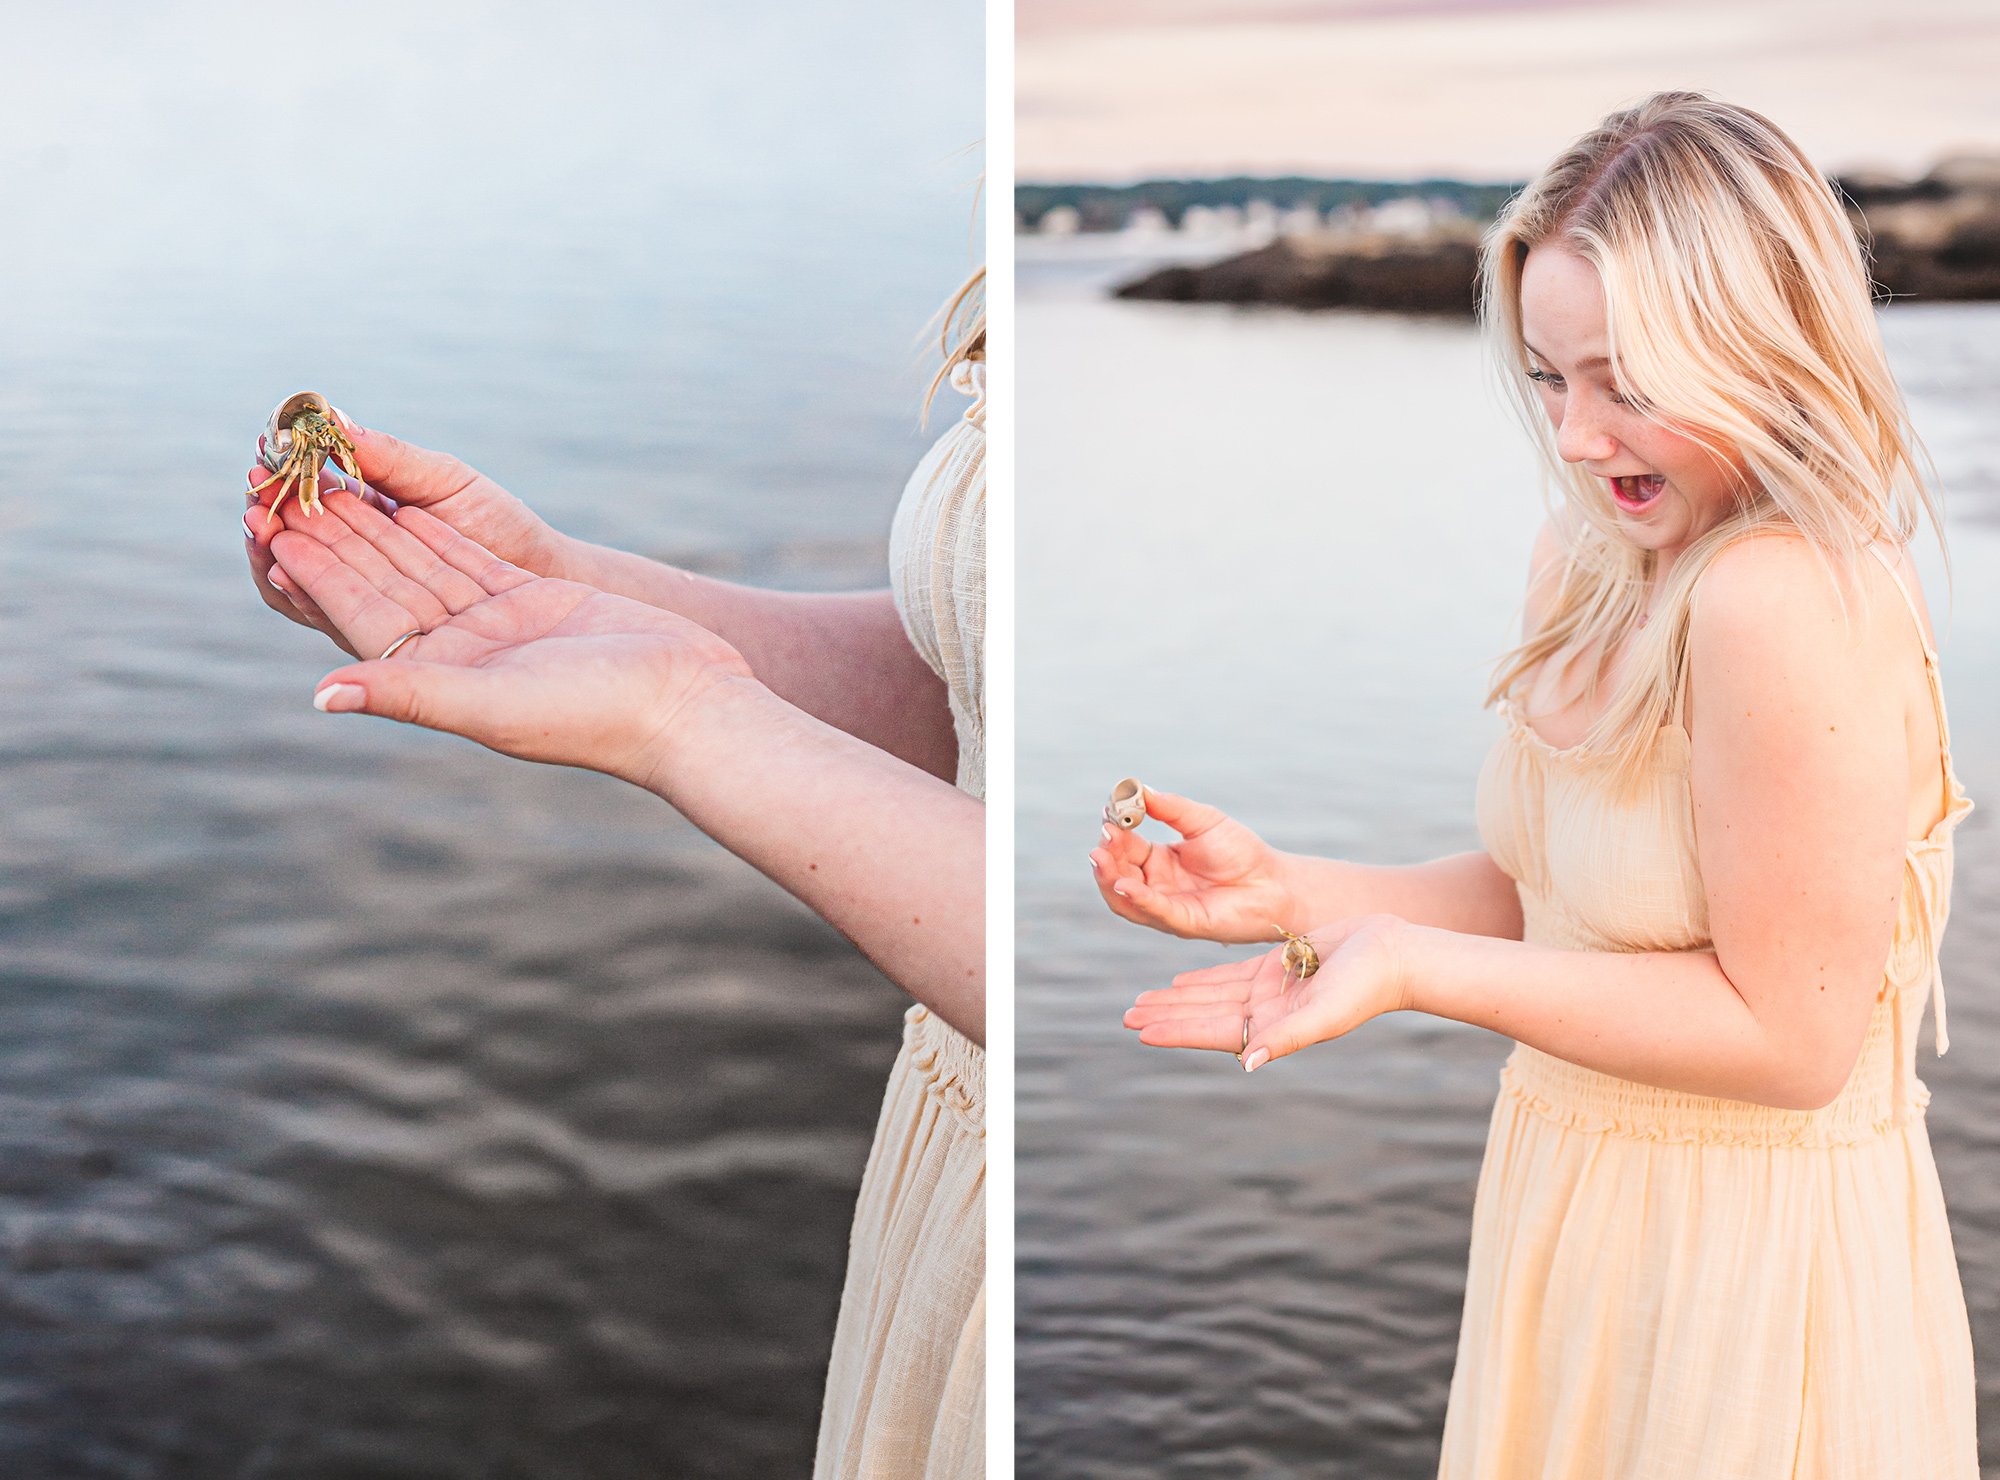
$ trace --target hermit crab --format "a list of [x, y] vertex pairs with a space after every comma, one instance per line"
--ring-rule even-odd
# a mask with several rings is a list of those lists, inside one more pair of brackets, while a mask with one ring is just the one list
[[1316, 949], [1308, 937], [1285, 930], [1282, 926], [1274, 926], [1277, 934], [1283, 937], [1285, 944], [1281, 957], [1283, 969], [1283, 985], [1289, 987], [1293, 980], [1303, 981], [1312, 976], [1320, 969], [1321, 961]]
[[259, 460], [273, 475], [251, 491], [255, 495], [277, 483], [280, 491], [270, 506], [269, 519], [274, 523], [285, 499], [296, 494], [307, 515], [320, 512], [318, 480], [325, 463], [333, 461], [360, 485], [362, 480], [355, 462], [355, 447], [342, 429], [345, 419], [317, 392], [306, 391], [289, 396], [271, 414], [264, 433]]

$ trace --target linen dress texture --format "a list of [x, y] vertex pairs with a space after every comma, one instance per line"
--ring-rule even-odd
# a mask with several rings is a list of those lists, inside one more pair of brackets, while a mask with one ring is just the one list
[[[905, 1013], [902, 1047], [891, 1073], [860, 1193], [823, 1409], [814, 1476], [819, 1480], [975, 1480], [984, 1473], [985, 1421], [984, 1050], [919, 1004]], [[950, 384], [973, 401], [962, 417], [940, 437], [911, 476], [891, 526], [890, 557], [893, 597], [911, 644], [946, 683], [958, 746], [956, 785], [984, 799], [984, 363], [970, 360], [955, 367]]]
[[[1805, 1112], [1663, 1090], [1582, 1068], [1519, 1043], [1504, 1066], [1476, 1195], [1466, 1296], [1438, 1472], [1442, 1480], [1888, 1480], [1978, 1480], [1970, 1325], [1923, 1113], [1930, 1093], [1914, 1074], [1918, 1025], [1929, 993], [1940, 1055], [1948, 1044], [1937, 950], [1948, 912], [1955, 826], [1972, 806], [1953, 772], [1938, 667], [1913, 598], [1882, 549], [1874, 546], [1915, 619], [1938, 729], [1945, 814], [1925, 837], [1908, 843], [1893, 945], [1856, 1066], [1831, 1105]], [[1557, 749], [1540, 738], [1511, 697], [1502, 703], [1505, 726], [1479, 775], [1476, 816], [1487, 851], [1519, 885], [1526, 941], [1585, 951], [1677, 951], [1711, 946], [1689, 792], [1684, 673], [1672, 720], [1657, 735], [1641, 797], [1621, 802], [1581, 748]]]

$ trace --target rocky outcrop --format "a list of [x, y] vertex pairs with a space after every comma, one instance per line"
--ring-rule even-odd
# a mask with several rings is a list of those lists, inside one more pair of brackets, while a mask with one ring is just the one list
[[1477, 252], [1471, 241], [1357, 243], [1350, 239], [1315, 236], [1284, 237], [1260, 248], [1208, 265], [1165, 267], [1114, 290], [1122, 298], [1282, 305], [1303, 308], [1367, 308], [1419, 313], [1470, 315], [1475, 307]]
[[1873, 274], [1881, 291], [1891, 298], [1939, 301], [2000, 299], [2000, 156], [1968, 155], [1943, 161], [1924, 178], [1909, 183], [1878, 176], [1853, 176], [1836, 181], [1850, 205], [1850, 216], [1870, 246]]
[[[1266, 245], [1213, 263], [1164, 267], [1114, 290], [1120, 298], [1327, 308], [1341, 307], [1466, 316], [1476, 311], [1478, 225], [1458, 219], [1423, 235], [1372, 235], [1346, 228], [1284, 236]], [[1869, 245], [1878, 298], [1900, 301], [2000, 300], [2000, 157], [1968, 156], [1946, 161], [1916, 182], [1861, 175], [1837, 180], [1858, 233]]]

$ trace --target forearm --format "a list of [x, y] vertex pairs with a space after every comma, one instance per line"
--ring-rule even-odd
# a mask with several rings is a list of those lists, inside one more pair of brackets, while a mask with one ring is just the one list
[[955, 774], [958, 753], [945, 686], [910, 644], [888, 592], [800, 593], [773, 591], [712, 579], [634, 554], [564, 538], [551, 573], [683, 615], [725, 639], [741, 653], [761, 682], [780, 698], [826, 723], [948, 782]]
[[1474, 851], [1407, 866], [1377, 866], [1295, 854], [1280, 854], [1281, 868], [1295, 902], [1286, 928], [1299, 933], [1326, 921], [1379, 913], [1394, 915], [1410, 923], [1468, 934], [1519, 941], [1523, 927], [1518, 888], [1484, 851]]
[[1714, 952], [1582, 953], [1411, 925], [1405, 934], [1404, 974], [1411, 1008], [1482, 1027], [1579, 1066], [1660, 1088], [1796, 1109], [1825, 1105], [1839, 1082], [1789, 1044], [1776, 1041], [1724, 973]]
[[724, 846], [782, 885], [836, 927], [894, 982], [974, 1041], [984, 1043], [984, 807], [976, 799], [780, 699], [757, 680], [726, 678], [680, 713], [642, 782]]

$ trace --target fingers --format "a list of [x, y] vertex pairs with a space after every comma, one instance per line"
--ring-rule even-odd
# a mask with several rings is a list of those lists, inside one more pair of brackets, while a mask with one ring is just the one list
[[1260, 957], [1179, 974], [1169, 987], [1143, 991], [1124, 1015], [1123, 1024], [1129, 1028], [1143, 1028], [1152, 1023], [1214, 1015], [1224, 1007], [1233, 1007], [1241, 1017], [1259, 997], [1258, 980], [1264, 973], [1264, 960]]
[[273, 537], [270, 548], [279, 568], [307, 595], [345, 640], [350, 651], [360, 654], [378, 654], [397, 638], [410, 630], [428, 627], [413, 612], [374, 585], [319, 540], [286, 527]]
[[1242, 1053], [1246, 1071], [1253, 1071], [1273, 1059], [1285, 1057], [1313, 1045], [1339, 1038], [1361, 1024], [1371, 1014], [1360, 1009], [1352, 991], [1329, 990], [1320, 976], [1309, 985], [1303, 984], [1253, 1014], [1249, 1040]]
[[[1238, 1021], [1249, 1015], [1250, 1008], [1245, 996], [1235, 998], [1221, 997], [1205, 1001], [1186, 1001], [1136, 1005], [1125, 1012], [1121, 1021], [1125, 1028], [1141, 1031], [1157, 1024], [1198, 1021], [1232, 1015]], [[1239, 1045], [1233, 1042], [1229, 1046], [1233, 1052]]]
[[1094, 879], [1108, 908], [1121, 918], [1172, 933], [1182, 933], [1189, 920], [1187, 910], [1146, 883], [1135, 867], [1121, 864], [1100, 847], [1089, 854]]
[[1135, 829], [1128, 830], [1114, 826], [1108, 820], [1101, 825], [1099, 847], [1114, 859], [1131, 865], [1136, 868], [1143, 869], [1155, 846]]
[[[319, 544], [374, 588], [413, 616], [413, 624], [428, 630], [446, 621], [454, 610], [421, 582], [408, 577], [373, 541], [357, 531], [354, 525], [365, 520], [388, 523], [380, 514], [362, 504], [350, 494], [329, 493], [332, 503], [323, 505], [319, 513], [307, 513], [304, 508], [288, 505], [280, 517], [284, 530]], [[471, 600], [483, 599], [484, 592], [473, 591]], [[461, 586], [470, 586], [462, 576], [456, 576]]]
[[1147, 786], [1144, 795], [1148, 815], [1170, 826], [1184, 838], [1192, 838], [1227, 820], [1227, 815], [1216, 808]]
[[1143, 1027], [1140, 1033], [1141, 1042], [1150, 1046], [1208, 1049], [1235, 1053], [1242, 1046], [1244, 1013], [1236, 1011], [1185, 1017], [1153, 1022]]
[[361, 427], [343, 413], [336, 413], [355, 448], [356, 463], [364, 480], [400, 504], [433, 505], [469, 488], [481, 475], [456, 458], [401, 441], [389, 434]]
[[[435, 551], [378, 509], [346, 491], [337, 490], [327, 494], [326, 511], [337, 516], [341, 524], [380, 554], [386, 565], [427, 591], [444, 610], [454, 615], [485, 599], [489, 593], [477, 581], [444, 561]], [[335, 550], [346, 558], [344, 546]], [[371, 562], [370, 569], [382, 570]]]
[[[288, 501], [275, 521], [252, 512], [246, 516], [246, 530], [261, 549], [280, 528], [289, 528], [320, 540], [390, 597], [416, 613], [428, 627], [479, 602], [490, 593], [476, 581], [443, 560], [438, 554], [397, 524], [382, 504], [350, 491], [348, 478], [330, 465], [320, 475], [321, 511], [310, 515], [295, 501]], [[430, 602], [403, 583], [405, 579], [428, 594]], [[274, 500], [280, 491], [275, 485], [261, 499]]]
[[363, 481], [350, 476], [347, 471], [329, 464], [324, 471], [334, 487], [354, 495], [386, 517], [394, 514], [399, 505], [385, 493]]
[[328, 713], [364, 713], [476, 738], [491, 731], [491, 695], [495, 678], [484, 670], [449, 664], [399, 659], [365, 662], [326, 675], [314, 693], [314, 707]]
[[271, 525], [254, 496], [249, 500], [244, 519], [245, 548], [254, 586], [261, 600], [272, 610], [292, 621], [318, 630], [351, 654], [352, 650], [337, 628], [318, 607], [277, 565], [268, 548], [269, 535], [283, 528], [282, 523]]
[[453, 531], [449, 526], [421, 509], [407, 507], [398, 511], [394, 522], [413, 535], [444, 561], [472, 579], [489, 594], [498, 594], [537, 579], [533, 574], [499, 558], [474, 541]]
[[1178, 973], [1167, 990], [1206, 987], [1239, 981], [1252, 981], [1269, 971], [1272, 953], [1268, 952], [1257, 956]]

